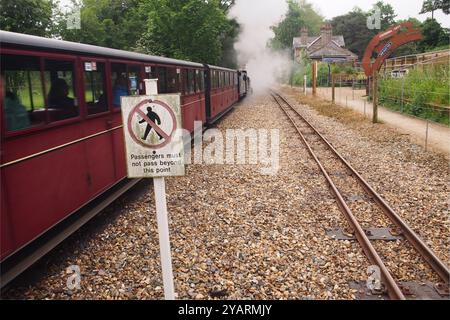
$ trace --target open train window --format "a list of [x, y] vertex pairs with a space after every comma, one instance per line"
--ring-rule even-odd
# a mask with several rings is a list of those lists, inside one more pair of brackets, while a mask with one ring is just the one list
[[217, 80], [216, 76], [216, 72], [215, 70], [211, 70], [211, 87], [212, 89], [216, 89], [217, 87], [216, 78]]
[[171, 67], [157, 67], [157, 73], [156, 78], [158, 78], [158, 89], [159, 93], [176, 93], [180, 91], [180, 77], [181, 73], [180, 69], [175, 68]]
[[141, 90], [140, 85], [141, 85], [140, 66], [132, 65], [128, 65], [127, 71], [128, 75], [128, 77], [129, 91], [131, 96], [139, 95]]
[[195, 93], [195, 75], [194, 70], [190, 69], [188, 69], [187, 72], [187, 86], [186, 93], [189, 94]]
[[105, 63], [101, 62], [84, 62], [84, 85], [85, 99], [88, 116], [89, 115], [100, 113], [108, 111], [108, 103], [106, 86]]
[[75, 82], [74, 63], [73, 61], [59, 60], [45, 60], [44, 69], [44, 76], [48, 105], [48, 118], [50, 122], [62, 120], [79, 116], [78, 103], [76, 97]]
[[158, 80], [158, 93], [164, 94], [162, 93], [167, 93], [167, 68], [165, 67], [157, 67], [156, 70], [156, 77]]
[[[6, 127], [8, 131], [16, 131], [36, 125], [45, 123], [45, 101], [41, 79], [40, 68], [40, 61], [38, 57], [18, 55], [7, 55], [1, 55], [1, 76], [0, 83], [3, 107], [6, 123]], [[33, 119], [32, 114], [41, 110], [44, 115], [44, 119]]]
[[196, 86], [197, 92], [203, 92], [204, 90], [204, 72], [201, 70], [195, 70], [196, 82]]
[[220, 87], [220, 73], [219, 71], [215, 71], [215, 87], [218, 88]]
[[167, 68], [167, 93], [176, 93], [180, 91], [180, 69], [174, 68]]
[[112, 98], [112, 103], [114, 108], [120, 108], [121, 98], [123, 96], [128, 96], [130, 95], [129, 91], [128, 82], [127, 68], [126, 64], [118, 63], [111, 63]]
[[111, 63], [111, 70], [112, 92], [112, 103], [114, 108], [119, 108], [121, 101], [121, 97], [139, 95], [141, 91], [141, 71], [140, 66], [136, 65], [121, 63]]

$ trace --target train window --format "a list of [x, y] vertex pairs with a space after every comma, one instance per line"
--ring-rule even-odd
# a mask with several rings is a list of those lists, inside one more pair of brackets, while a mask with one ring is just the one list
[[216, 89], [217, 87], [217, 74], [215, 70], [213, 71], [211, 71], [211, 85], [212, 89]]
[[126, 64], [116, 63], [112, 63], [111, 66], [112, 88], [112, 103], [115, 108], [119, 108], [121, 103], [120, 98], [123, 96], [129, 96], [128, 79], [127, 75]]
[[223, 85], [223, 79], [222, 72], [218, 71], [218, 86], [220, 89]]
[[105, 64], [101, 62], [84, 62], [84, 85], [85, 99], [87, 111], [88, 115], [100, 113], [108, 111], [107, 94], [105, 76]]
[[180, 91], [179, 89], [180, 77], [180, 69], [172, 68], [167, 68], [167, 92], [170, 93], [176, 93]]
[[164, 67], [158, 67], [157, 70], [158, 85], [159, 89], [158, 88], [159, 93], [174, 93], [179, 92], [180, 82], [180, 76], [181, 72], [180, 69]]
[[158, 80], [158, 93], [168, 93], [167, 84], [167, 68], [165, 67], [157, 67], [156, 70], [156, 77]]
[[156, 70], [156, 68], [151, 66], [147, 66], [147, 64], [144, 68], [145, 72], [145, 79], [152, 79], [157, 78], [155, 70]]
[[45, 60], [45, 67], [44, 71], [45, 87], [47, 91], [48, 110], [48, 114], [50, 122], [62, 120], [79, 116], [79, 110], [76, 97], [75, 82], [74, 63], [73, 61], [59, 60]]
[[[34, 125], [45, 122], [45, 101], [40, 74], [40, 62], [38, 57], [25, 56], [19, 55], [2, 55], [1, 60], [1, 75], [0, 84], [7, 131], [15, 131], [27, 128]], [[43, 115], [42, 119], [33, 120], [32, 113], [39, 110]]]
[[197, 92], [202, 92], [204, 89], [204, 74], [202, 70], [195, 70], [196, 76], [196, 86]]
[[131, 96], [139, 95], [140, 93], [140, 86], [141, 82], [140, 75], [140, 67], [138, 66], [128, 66], [128, 77], [129, 91]]
[[216, 88], [219, 88], [220, 86], [220, 72], [218, 71], [216, 71]]
[[195, 77], [194, 70], [190, 69], [187, 72], [187, 88], [186, 93], [189, 94], [195, 93]]

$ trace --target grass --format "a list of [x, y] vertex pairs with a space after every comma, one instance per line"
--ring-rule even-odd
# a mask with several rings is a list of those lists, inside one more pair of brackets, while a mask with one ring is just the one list
[[[449, 65], [435, 65], [427, 68], [411, 70], [404, 79], [398, 78], [387, 78], [380, 80], [380, 91], [379, 100], [380, 104], [390, 109], [433, 121], [447, 125], [450, 125], [449, 110], [444, 107], [450, 107], [449, 74]], [[402, 101], [402, 85], [404, 87], [403, 104]]]

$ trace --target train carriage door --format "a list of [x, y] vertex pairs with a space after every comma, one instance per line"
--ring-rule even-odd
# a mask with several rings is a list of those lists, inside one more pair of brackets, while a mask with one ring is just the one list
[[206, 64], [205, 66], [206, 68], [204, 72], [205, 93], [205, 100], [206, 118], [208, 122], [211, 117], [211, 105], [212, 83], [211, 70]]
[[[113, 117], [112, 124], [113, 128], [122, 126], [121, 108], [120, 103], [121, 97], [128, 96], [142, 95], [145, 94], [145, 89], [143, 83], [143, 77], [145, 77], [146, 66], [142, 64], [122, 62], [112, 62], [110, 66], [109, 79], [109, 84], [111, 87], [111, 95], [113, 111]], [[114, 155], [112, 156], [115, 160], [115, 164], [116, 178], [119, 179], [126, 177], [126, 165], [124, 148], [125, 148], [122, 130], [121, 129], [112, 131]], [[148, 69], [147, 69], [147, 71], [153, 71]]]
[[116, 174], [115, 170], [116, 164], [114, 144], [113, 136], [115, 131], [119, 130], [117, 125], [113, 125], [113, 117], [111, 105], [112, 100], [108, 93], [109, 91], [108, 67], [106, 61], [102, 59], [81, 58], [82, 80], [82, 95], [80, 99], [85, 110], [86, 120], [84, 124], [87, 135], [97, 135], [85, 141], [86, 152], [88, 161], [89, 180], [91, 195], [95, 196], [116, 182]]

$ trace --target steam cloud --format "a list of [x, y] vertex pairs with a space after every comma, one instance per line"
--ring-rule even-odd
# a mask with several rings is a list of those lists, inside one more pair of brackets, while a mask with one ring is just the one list
[[238, 56], [238, 60], [239, 66], [246, 69], [251, 80], [251, 84], [255, 93], [264, 91], [274, 85], [284, 76], [288, 74], [291, 64], [289, 52], [275, 52], [267, 47], [268, 41], [275, 36], [270, 27], [278, 23], [287, 11], [287, 3], [283, 0], [237, 0], [230, 12], [230, 17], [235, 18], [241, 26], [241, 32], [235, 46]]

